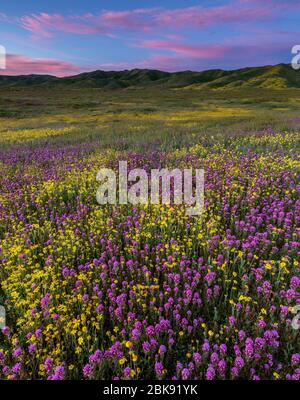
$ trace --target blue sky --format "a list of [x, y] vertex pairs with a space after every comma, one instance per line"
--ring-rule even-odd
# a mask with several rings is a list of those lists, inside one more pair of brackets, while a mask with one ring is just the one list
[[115, 70], [137, 68], [155, 68], [170, 71], [190, 69], [199, 70], [214, 68], [234, 69], [239, 67], [252, 66], [290, 62], [292, 46], [299, 43], [300, 0], [287, 1], [281, 0], [251, 0], [154, 1], [118, 0], [102, 1], [80, 0], [66, 1], [62, 0], [42, 1], [27, 0], [23, 1], [11, 0], [0, 3], [0, 44], [6, 48], [7, 69], [0, 70], [0, 74], [10, 74], [47, 73], [60, 76], [98, 69]]

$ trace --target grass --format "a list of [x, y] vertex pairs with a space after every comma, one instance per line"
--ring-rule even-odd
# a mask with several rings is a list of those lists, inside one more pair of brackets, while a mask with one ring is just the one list
[[141, 142], [160, 142], [163, 147], [180, 146], [186, 137], [192, 136], [195, 141], [205, 135], [238, 135], [242, 132], [258, 132], [270, 128], [280, 131], [297, 129], [300, 106], [300, 89], [273, 90], [253, 89], [228, 91], [224, 92], [208, 90], [204, 91], [186, 91], [169, 89], [159, 90], [155, 88], [106, 90], [102, 89], [56, 89], [27, 87], [22, 89], [9, 88], [0, 92], [0, 145], [4, 148], [25, 142], [33, 146], [43, 143], [76, 143], [88, 141], [100, 141], [102, 146], [118, 145], [122, 141], [127, 143], [127, 147], [137, 148]]

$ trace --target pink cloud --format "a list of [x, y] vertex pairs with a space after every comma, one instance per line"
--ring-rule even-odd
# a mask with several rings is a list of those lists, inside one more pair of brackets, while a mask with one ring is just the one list
[[137, 9], [129, 11], [106, 11], [101, 14], [95, 18], [96, 22], [100, 23], [108, 29], [122, 29], [142, 31], [147, 31], [151, 29], [151, 21], [157, 9], [150, 8], [146, 9]]
[[155, 49], [161, 49], [171, 51], [179, 55], [185, 56], [193, 58], [206, 58], [210, 59], [213, 58], [217, 58], [223, 55], [226, 51], [226, 47], [222, 45], [212, 44], [214, 45], [190, 45], [182, 43], [176, 43], [167, 41], [153, 40], [147, 40], [143, 41], [139, 47]]
[[154, 68], [172, 72], [188, 69], [195, 70], [202, 70], [214, 68], [220, 68], [220, 62], [222, 62], [222, 68], [229, 69], [240, 68], [244, 66], [254, 66], [280, 63], [281, 56], [291, 47], [287, 42], [275, 43], [269, 41], [258, 44], [249, 39], [245, 38], [242, 44], [238, 39], [222, 45], [205, 45], [193, 46], [182, 43], [177, 43], [155, 40], [151, 40], [142, 42], [141, 46], [157, 50], [164, 49], [171, 50], [174, 54], [153, 54], [150, 58], [140, 61], [137, 65], [142, 68]]
[[39, 74], [48, 74], [58, 76], [66, 76], [78, 73], [82, 71], [82, 69], [74, 64], [69, 62], [51, 59], [46, 59], [32, 58], [24, 55], [8, 54], [6, 57], [6, 69], [0, 71], [0, 75], [16, 75]]
[[190, 69], [191, 64], [189, 59], [176, 56], [172, 55], [153, 55], [147, 59], [139, 61], [136, 65], [139, 68], [148, 68], [152, 69], [152, 68], [165, 71], [172, 72], [185, 70]]
[[86, 14], [82, 16], [65, 16], [58, 14], [54, 14], [42, 13], [40, 14], [33, 14], [28, 16], [24, 16], [20, 18], [20, 22], [23, 28], [31, 32], [36, 36], [44, 38], [51, 37], [54, 32], [63, 32], [77, 34], [81, 34], [85, 35], [90, 34], [105, 33], [101, 27], [91, 23], [94, 18], [91, 14]]
[[200, 28], [225, 23], [244, 23], [268, 19], [280, 14], [282, 10], [289, 9], [300, 6], [298, 0], [288, 4], [280, 0], [270, 0], [269, 2], [242, 0], [233, 0], [224, 6], [206, 7], [198, 6], [176, 9], [152, 8], [148, 8], [120, 11], [107, 10], [97, 14], [88, 13], [80, 15], [71, 15], [51, 14], [45, 13], [26, 15], [18, 19], [23, 28], [31, 32], [36, 36], [44, 38], [50, 37], [57, 32], [63, 32], [77, 34], [99, 34], [112, 35], [120, 30], [146, 32], [156, 30], [160, 28], [172, 29], [173, 31], [182, 27], [188, 27]]
[[102, 34], [112, 36], [114, 35], [111, 31], [123, 29], [130, 30], [145, 31], [149, 30], [149, 22], [146, 17], [151, 15], [154, 9], [138, 9], [130, 11], [105, 11], [98, 15], [96, 15], [89, 13], [78, 16], [76, 15], [66, 16], [59, 14], [51, 14], [45, 13], [26, 15], [19, 18], [19, 22], [23, 28], [29, 31], [37, 37], [44, 38], [48, 38], [57, 32], [61, 32], [86, 35], [93, 34]]
[[262, 19], [262, 18], [270, 16], [273, 10], [266, 6], [258, 8], [245, 7], [231, 4], [224, 6], [208, 8], [198, 7], [194, 7], [165, 11], [159, 14], [156, 19], [159, 25], [193, 26], [200, 27], [214, 25], [220, 23], [245, 22]]

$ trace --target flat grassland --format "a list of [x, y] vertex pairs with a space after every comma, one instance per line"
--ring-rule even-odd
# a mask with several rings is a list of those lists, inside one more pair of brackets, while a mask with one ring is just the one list
[[[156, 149], [163, 147], [187, 146], [205, 136], [209, 137], [219, 135], [238, 135], [270, 129], [281, 131], [295, 129], [299, 125], [300, 89], [271, 90], [249, 88], [242, 91], [217, 90], [203, 91], [180, 89], [166, 89], [162, 91], [158, 88], [114, 90], [96, 89], [55, 89], [27, 88], [7, 88], [0, 93], [1, 145], [22, 144], [38, 145], [44, 142], [51, 144], [101, 141], [101, 146], [118, 145], [119, 140], [126, 142], [127, 148], [135, 149], [146, 143]], [[160, 146], [156, 145], [160, 140]]]

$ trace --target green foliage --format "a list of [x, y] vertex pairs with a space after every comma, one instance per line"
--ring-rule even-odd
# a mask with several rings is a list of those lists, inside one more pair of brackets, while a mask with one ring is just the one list
[[110, 89], [157, 86], [164, 88], [210, 89], [240, 89], [246, 87], [253, 87], [279, 89], [288, 88], [300, 88], [300, 74], [289, 65], [283, 64], [273, 66], [253, 67], [245, 68], [229, 71], [225, 71], [220, 69], [210, 70], [200, 72], [186, 71], [171, 73], [156, 70], [144, 69], [138, 69], [119, 71], [102, 71], [100, 70], [63, 78], [59, 78], [47, 75], [33, 75], [12, 77], [4, 76], [0, 76], [0, 86], [9, 86], [14, 87], [34, 85], [46, 87], [51, 86], [82, 88], [90, 87], [93, 88], [103, 88]]

